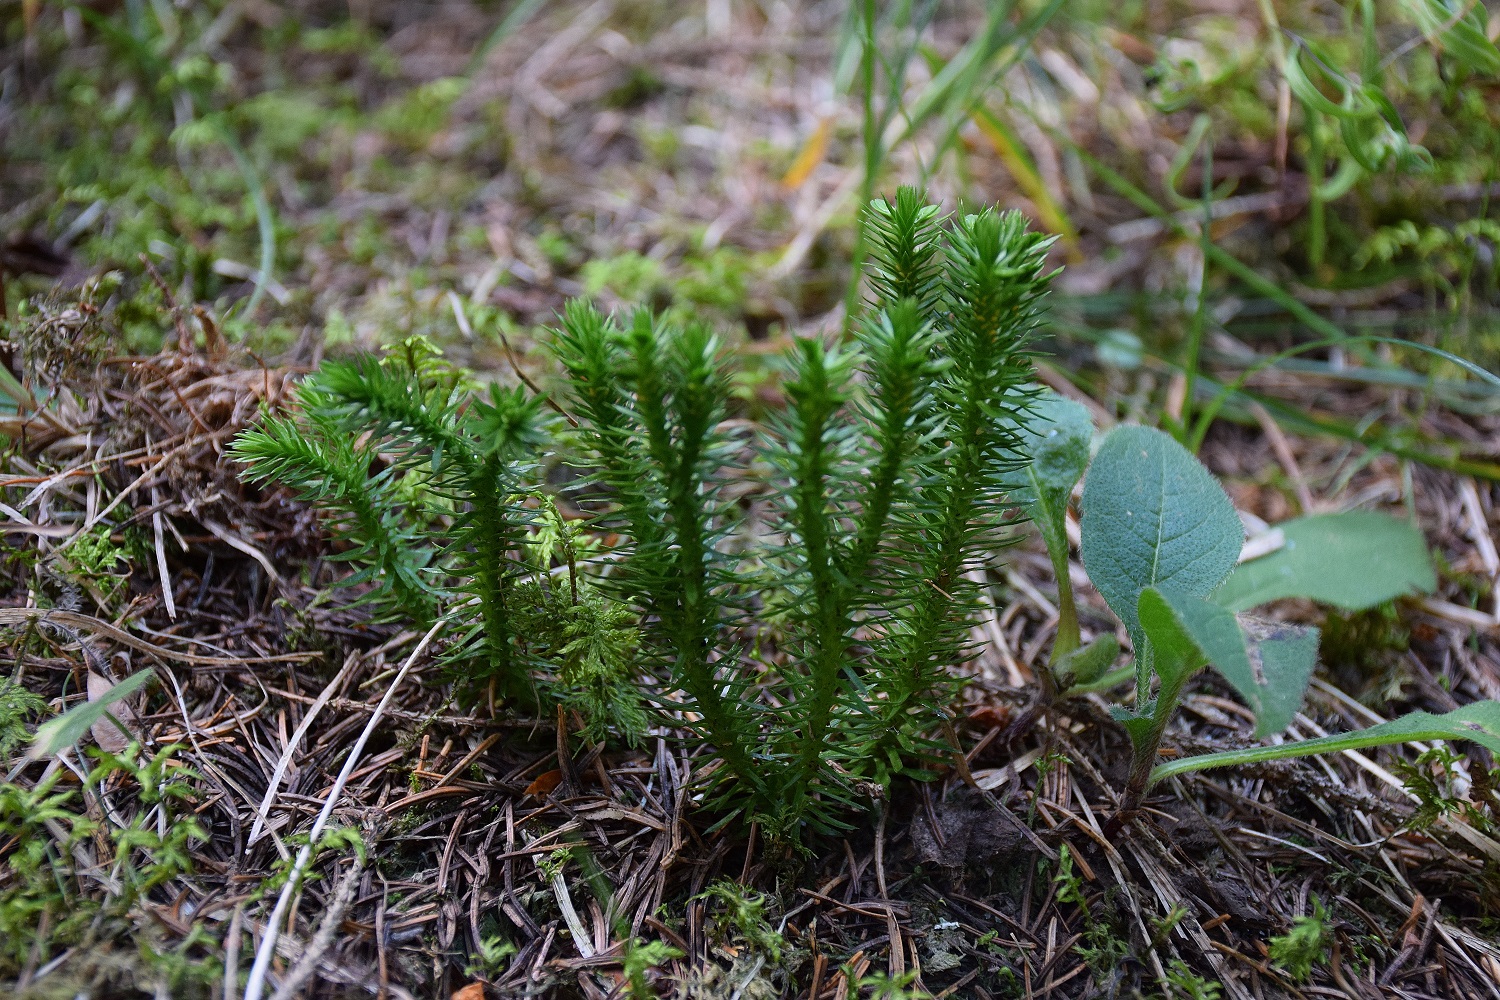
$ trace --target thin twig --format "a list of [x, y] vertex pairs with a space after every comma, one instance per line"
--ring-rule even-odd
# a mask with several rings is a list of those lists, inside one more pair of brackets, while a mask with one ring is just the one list
[[352, 774], [366, 744], [379, 722], [388, 704], [416, 661], [448, 620], [441, 617], [427, 633], [399, 670], [350, 752], [308, 836], [308, 841], [299, 851], [261, 940], [246, 988], [245, 1000], [260, 1000], [279, 935], [279, 925], [310, 861], [315, 846], [345, 785]]
[[240, 949], [243, 918], [243, 902], [234, 907], [224, 942], [225, 951], [224, 966], [224, 1000], [237, 1000], [238, 992], [238, 961]]
[[35, 622], [39, 624], [55, 624], [100, 634], [124, 646], [167, 660], [211, 666], [229, 666], [243, 664], [285, 662], [303, 662], [320, 658], [321, 653], [294, 653], [265, 656], [248, 656], [210, 657], [170, 650], [145, 641], [93, 616], [59, 609], [19, 608], [0, 608], [0, 627]]
[[358, 658], [352, 654], [342, 668], [304, 715], [301, 722], [288, 741], [281, 757], [278, 761], [269, 782], [247, 841], [247, 850], [261, 838], [261, 831], [279, 789], [282, 778], [304, 736], [334, 693], [341, 687]]
[[339, 883], [314, 937], [301, 957], [282, 982], [273, 996], [273, 1000], [291, 1000], [312, 975], [322, 957], [332, 945], [335, 935], [339, 930], [343, 914], [356, 895], [364, 868], [364, 862], [357, 858]]
[[1292, 482], [1299, 504], [1304, 514], [1314, 513], [1315, 502], [1288, 440], [1270, 413], [1260, 403], [1251, 403], [1248, 408], [1266, 436], [1279, 463]]

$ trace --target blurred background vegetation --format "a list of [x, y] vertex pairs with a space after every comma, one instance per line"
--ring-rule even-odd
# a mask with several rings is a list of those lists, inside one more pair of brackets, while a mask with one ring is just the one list
[[[1186, 423], [1214, 387], [1296, 343], [1362, 333], [1422, 342], [1491, 366], [1499, 359], [1495, 195], [1500, 189], [1500, 11], [1464, 0], [1368, 0], [1291, 4], [1271, 0], [778, 3], [765, 0], [402, 3], [127, 0], [80, 5], [24, 0], [3, 5], [5, 67], [0, 76], [0, 219], [10, 316], [40, 289], [114, 269], [118, 310], [136, 347], [153, 347], [162, 287], [144, 274], [147, 261], [179, 300], [214, 304], [230, 337], [260, 355], [310, 363], [321, 352], [427, 336], [458, 362], [495, 371], [570, 294], [705, 315], [757, 356], [787, 334], [839, 327], [863, 250], [854, 207], [865, 196], [917, 181], [950, 206], [1018, 206], [1059, 239], [1052, 367], [1122, 415]], [[1460, 418], [1495, 410], [1497, 391], [1447, 360], [1394, 345], [1349, 341], [1287, 357], [1249, 382], [1279, 421], [1489, 475], [1495, 471]], [[1327, 412], [1295, 372], [1414, 390], [1379, 415]], [[1251, 397], [1235, 394], [1222, 413], [1245, 420]], [[767, 394], [753, 373], [741, 388], [750, 407]]]

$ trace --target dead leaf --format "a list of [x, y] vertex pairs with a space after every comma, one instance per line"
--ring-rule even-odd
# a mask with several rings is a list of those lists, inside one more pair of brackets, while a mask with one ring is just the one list
[[560, 784], [562, 777], [562, 771], [555, 769], [543, 773], [531, 782], [525, 790], [525, 794], [539, 797], [544, 796], [552, 791]]
[[1008, 705], [982, 705], [973, 710], [969, 715], [968, 720], [976, 726], [995, 728], [1002, 728], [1009, 724], [1012, 712]]
[[832, 117], [823, 117], [806, 141], [782, 179], [782, 186], [789, 190], [795, 190], [801, 186], [825, 157], [831, 132]]
[[[98, 747], [110, 753], [119, 753], [125, 749], [129, 742], [128, 738], [114, 722], [107, 717], [98, 720], [91, 727], [91, 732]], [[87, 675], [87, 692], [89, 701], [98, 701], [110, 692], [115, 685], [100, 674], [90, 671]], [[110, 713], [128, 727], [135, 721], [135, 712], [123, 701], [116, 704]]]
[[485, 1000], [486, 995], [483, 983], [476, 981], [465, 986], [452, 993], [451, 1000]]

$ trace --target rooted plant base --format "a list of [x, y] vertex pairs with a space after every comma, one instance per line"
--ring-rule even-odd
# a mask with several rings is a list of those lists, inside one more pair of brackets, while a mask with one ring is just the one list
[[[1363, 980], [1423, 996], [1480, 997], [1488, 990], [1490, 890], [1483, 835], [1452, 814], [1420, 832], [1402, 829], [1417, 815], [1404, 790], [1347, 756], [1188, 776], [1155, 788], [1125, 835], [1105, 838], [1127, 756], [1122, 731], [1089, 701], [1072, 701], [1042, 715], [1011, 747], [996, 737], [1025, 699], [998, 682], [976, 679], [966, 693], [969, 718], [954, 731], [970, 757], [929, 784], [898, 783], [846, 839], [818, 838], [804, 856], [696, 809], [692, 784], [716, 760], [683, 752], [669, 732], [637, 751], [601, 748], [572, 733], [559, 742], [554, 720], [496, 720], [485, 710], [457, 711], [428, 668], [397, 693], [340, 804], [337, 823], [360, 832], [370, 860], [333, 845], [322, 855], [290, 933], [288, 958], [318, 949], [311, 994], [439, 995], [481, 980], [492, 995], [605, 996], [621, 978], [627, 940], [661, 941], [683, 953], [642, 972], [662, 995], [717, 996], [841, 996], [849, 977], [906, 976], [930, 993], [980, 997], [1128, 995], [1197, 976], [1235, 997], [1292, 995], [1291, 972], [1266, 957], [1274, 941], [1321, 903], [1330, 935], [1308, 973], [1320, 988]], [[357, 613], [300, 609], [315, 592], [292, 584], [294, 560], [252, 608], [244, 600], [259, 564], [229, 544], [194, 540], [190, 545], [214, 556], [214, 578], [178, 580], [180, 607], [204, 594], [183, 631], [245, 656], [298, 652], [320, 637], [311, 659], [248, 668], [235, 661], [183, 664], [164, 651], [167, 698], [158, 714], [136, 717], [149, 748], [183, 742], [178, 759], [198, 773], [196, 814], [210, 836], [192, 849], [195, 870], [122, 907], [94, 882], [81, 882], [68, 905], [100, 905], [111, 916], [16, 963], [14, 988], [37, 997], [89, 983], [105, 991], [174, 976], [184, 995], [208, 991], [230, 959], [246, 967], [253, 939], [225, 937], [256, 918], [261, 881], [278, 866], [277, 839], [304, 823], [417, 636], [361, 623]], [[1196, 753], [1250, 743], [1251, 723], [1210, 677], [1199, 676], [1165, 742], [1173, 752]], [[1414, 682], [1439, 709], [1437, 676], [1460, 693], [1475, 683], [1480, 659], [1451, 657], [1445, 622], [1411, 612]], [[23, 651], [15, 631], [6, 654], [24, 665], [27, 685], [50, 697], [79, 662], [73, 634], [39, 630]], [[1045, 613], [1023, 596], [1010, 617], [1025, 664], [1037, 665]], [[726, 878], [766, 897], [763, 922], [736, 921], [729, 902], [703, 893]], [[1318, 687], [1307, 715], [1333, 730], [1367, 723], [1357, 707]], [[148, 570], [130, 583], [138, 614], [159, 631], [171, 627]], [[268, 812], [260, 808], [275, 763], [289, 744], [291, 762]], [[332, 935], [317, 933], [337, 898], [348, 900]], [[1425, 504], [1442, 497], [1443, 477], [1423, 473]], [[1044, 587], [1041, 548], [1018, 563]], [[87, 643], [104, 658], [117, 648], [102, 632]], [[129, 942], [149, 932], [155, 957], [143, 957]], [[1098, 622], [1092, 593], [1081, 594], [1085, 624]], [[142, 633], [165, 650], [195, 648]], [[286, 628], [287, 616], [315, 623], [302, 632]], [[41, 772], [34, 764], [17, 778], [27, 788]], [[258, 816], [271, 835], [250, 841]], [[293, 737], [316, 704], [316, 724]]]

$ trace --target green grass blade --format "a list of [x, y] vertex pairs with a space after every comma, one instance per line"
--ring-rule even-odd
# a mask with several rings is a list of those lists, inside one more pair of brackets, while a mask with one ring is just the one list
[[260, 242], [260, 267], [255, 279], [255, 288], [245, 307], [245, 316], [253, 316], [256, 308], [273, 279], [276, 250], [274, 218], [259, 173], [243, 148], [226, 126], [219, 122], [217, 128], [220, 138], [230, 152], [250, 194], [256, 215]]
[[41, 724], [34, 734], [28, 756], [31, 760], [40, 760], [55, 755], [64, 749], [77, 743], [92, 726], [106, 715], [112, 705], [128, 697], [145, 686], [154, 676], [154, 669], [148, 668], [132, 675], [114, 686], [101, 697], [78, 704], [60, 715]]
[[1151, 783], [1193, 771], [1419, 741], [1466, 739], [1479, 743], [1494, 753], [1500, 754], [1500, 701], [1480, 701], [1441, 715], [1435, 715], [1422, 711], [1412, 712], [1398, 719], [1362, 730], [1284, 744], [1229, 751], [1178, 759], [1156, 766], [1151, 775]]

